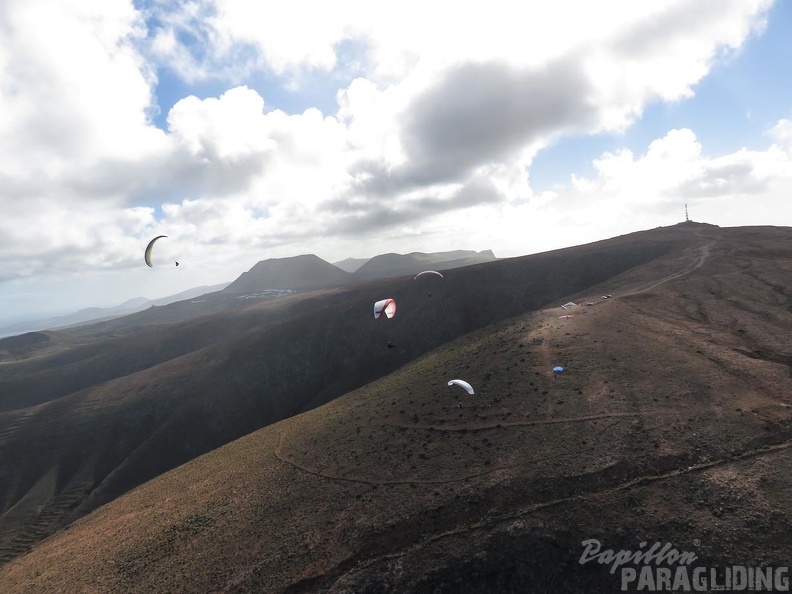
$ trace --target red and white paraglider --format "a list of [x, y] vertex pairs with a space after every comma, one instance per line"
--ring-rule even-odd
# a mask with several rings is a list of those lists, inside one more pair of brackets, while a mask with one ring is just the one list
[[394, 317], [396, 313], [396, 304], [395, 300], [391, 299], [382, 299], [384, 300], [377, 301], [374, 305], [374, 319], [379, 319], [383, 314], [389, 319]]
[[[379, 319], [384, 316], [385, 318], [389, 319], [394, 317], [396, 313], [396, 302], [392, 299], [384, 299], [377, 301], [374, 305], [374, 318]], [[398, 348], [392, 342], [388, 341], [386, 346], [388, 350]]]

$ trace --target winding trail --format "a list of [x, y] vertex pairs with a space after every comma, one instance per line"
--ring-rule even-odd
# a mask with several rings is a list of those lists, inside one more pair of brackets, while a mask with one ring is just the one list
[[530, 426], [585, 422], [603, 419], [664, 414], [678, 414], [676, 410], [648, 410], [646, 411], [604, 413], [577, 417], [561, 417], [531, 421], [516, 421], [498, 420], [487, 422], [451, 425], [438, 425], [426, 423], [405, 424], [385, 419], [384, 424], [398, 428], [411, 429], [445, 431], [476, 431], [518, 426]]
[[[284, 435], [282, 433], [272, 454], [281, 462], [308, 474], [330, 480], [351, 483], [358, 483], [368, 485], [433, 485], [462, 482], [470, 479], [505, 470], [527, 466], [527, 463], [507, 465], [462, 475], [451, 479], [408, 479], [376, 480], [353, 476], [344, 476], [310, 468], [304, 464], [289, 459], [282, 453]], [[550, 459], [574, 453], [571, 449], [552, 456], [543, 456], [543, 459]], [[529, 462], [536, 462], [536, 457]]]
[[469, 479], [484, 476], [502, 471], [525, 467], [539, 461], [547, 461], [578, 453], [578, 448], [558, 451], [555, 455], [545, 455], [525, 460], [521, 463], [496, 467], [481, 471], [462, 475], [449, 479], [420, 479], [416, 478], [408, 479], [378, 480], [356, 476], [343, 476], [314, 469], [286, 457], [282, 450], [282, 441], [284, 436], [282, 433], [273, 454], [278, 460], [308, 474], [325, 479], [346, 482], [379, 486], [384, 485], [396, 485], [425, 484], [430, 485], [463, 482]]
[[[330, 480], [371, 485], [447, 484], [460, 482], [506, 470], [528, 467], [537, 462], [544, 462], [579, 453], [578, 447], [558, 451], [552, 455], [547, 454], [524, 460], [520, 463], [501, 466], [444, 479], [428, 479], [412, 478], [380, 480], [359, 476], [342, 475], [309, 466], [288, 457], [283, 451], [285, 434], [281, 433], [273, 454], [279, 461], [308, 474]], [[532, 426], [593, 421], [605, 419], [618, 419], [656, 414], [676, 414], [671, 410], [652, 410], [648, 411], [600, 414], [581, 417], [572, 417], [531, 421], [505, 421], [485, 423], [480, 426], [471, 425], [441, 426], [426, 424], [401, 424], [386, 420], [383, 424], [398, 428], [422, 430], [453, 431], [466, 431], [489, 430], [511, 426]]]
[[[792, 447], [792, 441], [788, 441], [772, 446], [766, 446], [737, 455], [687, 467], [682, 467], [659, 474], [640, 476], [618, 484], [576, 495], [536, 503], [527, 506], [519, 511], [486, 517], [482, 520], [465, 525], [437, 534], [433, 534], [400, 550], [366, 559], [359, 559], [356, 564], [348, 569], [344, 575], [347, 579], [356, 573], [369, 568], [378, 563], [404, 557], [412, 553], [416, 553], [428, 546], [444, 539], [474, 531], [491, 530], [496, 526], [522, 519], [541, 510], [569, 503], [579, 502], [600, 495], [625, 491], [642, 485], [671, 479], [686, 474], [705, 470], [755, 457], [774, 454]], [[314, 578], [318, 579], [338, 575], [338, 569], [334, 568]]]
[[706, 262], [710, 255], [712, 246], [717, 242], [713, 241], [700, 247], [698, 251], [698, 259], [695, 264], [682, 271], [670, 275], [645, 287], [623, 294], [623, 296], [644, 293], [670, 281], [680, 278], [689, 274], [701, 267]]

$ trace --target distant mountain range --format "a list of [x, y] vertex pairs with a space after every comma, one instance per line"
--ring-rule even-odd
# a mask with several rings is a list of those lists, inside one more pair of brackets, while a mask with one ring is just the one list
[[[126, 321], [118, 322], [115, 327], [143, 324], [170, 322], [187, 319], [235, 306], [239, 298], [272, 299], [282, 295], [277, 291], [299, 292], [336, 287], [355, 282], [414, 274], [430, 267], [449, 269], [496, 260], [493, 251], [456, 250], [447, 252], [428, 253], [416, 252], [404, 255], [392, 253], [380, 255], [369, 259], [348, 259], [333, 265], [313, 254], [260, 261], [231, 283], [197, 287], [169, 296], [152, 300], [140, 297], [131, 299], [118, 306], [107, 308], [91, 307], [66, 315], [18, 323], [0, 328], [0, 338], [43, 330], [57, 330], [116, 320], [135, 314], [139, 315]], [[165, 310], [149, 311], [152, 306], [165, 306], [190, 300], [190, 304], [185, 304]], [[194, 300], [202, 296], [208, 296], [201, 300]]]
[[406, 255], [392, 253], [376, 256], [361, 266], [355, 273], [358, 278], [369, 280], [401, 275], [414, 274], [433, 266], [445, 269], [451, 269], [486, 262], [493, 261], [497, 259], [491, 249], [479, 252], [458, 250], [449, 252], [431, 253], [414, 252]]
[[349, 282], [350, 274], [314, 255], [299, 255], [301, 256], [260, 261], [225, 288], [224, 293], [246, 293], [263, 290], [274, 289], [308, 290], [338, 286]]
[[379, 255], [367, 260], [357, 260], [350, 258], [339, 263], [331, 264], [314, 255], [303, 255], [295, 257], [261, 261], [224, 289], [224, 293], [246, 293], [258, 291], [278, 289], [288, 289], [299, 291], [321, 289], [340, 286], [348, 283], [380, 279], [415, 274], [430, 267], [450, 269], [497, 260], [491, 249], [479, 252], [465, 250], [430, 253], [415, 252], [404, 255], [393, 253]]
[[118, 306], [106, 308], [95, 307], [85, 308], [73, 313], [39, 320], [32, 320], [15, 324], [0, 328], [0, 338], [46, 329], [55, 330], [68, 328], [87, 323], [91, 323], [109, 320], [124, 316], [144, 310], [154, 305], [159, 306], [197, 297], [209, 293], [224, 289], [230, 283], [223, 283], [215, 285], [195, 287], [176, 294], [153, 300], [141, 297], [130, 299]]
[[350, 273], [354, 272], [360, 268], [364, 264], [370, 260], [366, 258], [361, 259], [357, 258], [353, 258], [349, 257], [342, 261], [334, 262], [333, 261], [333, 265], [345, 271]]
[[491, 249], [479, 252], [469, 250], [454, 250], [456, 251], [430, 253], [414, 252], [404, 255], [390, 253], [367, 259], [348, 258], [342, 261], [334, 262], [333, 265], [349, 273], [359, 272], [365, 266], [362, 273], [367, 278], [373, 278], [372, 274], [376, 275], [387, 270], [388, 275], [405, 273], [406, 274], [419, 272], [418, 268], [431, 264], [443, 264], [445, 268], [454, 268], [480, 262], [491, 261], [497, 259]]

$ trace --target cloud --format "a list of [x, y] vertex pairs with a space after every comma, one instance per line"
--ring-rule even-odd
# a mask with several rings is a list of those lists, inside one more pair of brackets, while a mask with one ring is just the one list
[[389, 228], [407, 223], [419, 223], [426, 218], [484, 204], [496, 204], [508, 199], [497, 187], [494, 182], [482, 177], [477, 177], [467, 183], [444, 189], [446, 196], [428, 195], [420, 195], [394, 202], [378, 202], [373, 204], [369, 201], [351, 202], [340, 198], [324, 204], [327, 210], [337, 214], [331, 234], [353, 234], [378, 233], [384, 228]]
[[[637, 156], [626, 149], [599, 156], [594, 176], [573, 178], [567, 187], [537, 197], [528, 180], [533, 156], [561, 137], [623, 131], [636, 120], [649, 102], [687, 98], [715, 63], [737, 49], [763, 25], [769, 1], [692, 2], [677, 0], [647, 4], [628, 1], [535, 3], [516, 12], [514, 3], [427, 5], [410, 0], [391, 10], [369, 2], [263, 4], [238, 0], [146, 0], [33, 0], [0, 4], [0, 262], [6, 278], [45, 276], [54, 270], [77, 275], [117, 269], [135, 270], [149, 237], [163, 233], [174, 239], [161, 249], [187, 253], [185, 277], [194, 258], [217, 270], [238, 269], [263, 257], [320, 251], [328, 258], [348, 256], [342, 250], [375, 253], [381, 241], [393, 249], [447, 249], [465, 242], [514, 254], [557, 241], [577, 242], [590, 235], [655, 223], [659, 212], [670, 217], [678, 200], [704, 205], [726, 200], [736, 213], [748, 199], [769, 200], [788, 183], [790, 122], [780, 121], [774, 132], [778, 144], [766, 150], [705, 158], [692, 130], [671, 131]], [[317, 78], [339, 82], [337, 112], [272, 110], [269, 84], [295, 88]], [[168, 111], [165, 130], [155, 127], [157, 73], [165, 67], [188, 83], [210, 79], [228, 88], [215, 96], [184, 96]]]
[[[738, 49], [750, 35], [760, 33], [766, 25], [764, 13], [771, 3], [762, 1], [740, 2], [736, 0], [702, 0], [694, 3], [679, 2], [665, 3], [648, 18], [641, 19], [615, 37], [611, 46], [614, 53], [627, 59], [631, 71], [639, 75], [641, 83], [653, 94], [665, 100], [674, 100], [693, 95], [692, 86], [707, 74], [714, 60], [727, 58]], [[756, 18], [743, 18], [751, 14]]]
[[127, 158], [161, 141], [161, 132], [148, 125], [146, 113], [152, 104], [151, 86], [154, 76], [152, 68], [146, 64], [134, 46], [143, 34], [143, 22], [128, 1], [51, 2], [44, 0], [4, 3], [3, 16], [4, 26], [0, 27], [0, 73], [3, 82], [0, 101], [0, 172], [32, 177], [59, 175], [77, 166], [83, 166], [101, 157]]
[[[429, 250], [457, 244], [461, 236], [470, 250], [493, 248], [499, 257], [514, 256], [605, 239], [635, 230], [675, 224], [684, 220], [684, 205], [688, 203], [691, 219], [723, 226], [761, 225], [771, 224], [792, 226], [792, 217], [787, 202], [792, 190], [792, 143], [768, 146], [765, 150], [742, 150], [713, 157], [705, 155], [704, 148], [690, 129], [672, 130], [650, 143], [642, 154], [637, 154], [625, 149], [604, 153], [593, 161], [595, 176], [570, 176], [569, 182], [541, 195], [524, 195], [524, 199], [474, 205], [464, 210], [448, 210], [443, 215], [410, 227], [410, 232], [429, 238], [423, 249]], [[411, 244], [416, 237], [406, 234], [387, 238], [392, 251]]]
[[780, 119], [770, 131], [770, 135], [782, 143], [786, 143], [788, 146], [792, 146], [792, 120], [786, 119]]
[[[562, 136], [622, 131], [637, 119], [648, 102], [659, 99], [674, 100], [687, 97], [723, 51], [734, 49], [761, 24], [761, 15], [768, 3], [738, 4], [703, 3], [694, 7], [683, 2], [668, 2], [647, 12], [618, 4], [624, 13], [602, 9], [602, 14], [589, 14], [586, 8], [580, 13], [591, 19], [591, 27], [576, 32], [553, 11], [538, 13], [526, 32], [512, 29], [499, 14], [497, 41], [487, 35], [486, 25], [493, 13], [475, 16], [462, 9], [441, 47], [432, 47], [418, 32], [419, 59], [386, 84], [357, 80], [339, 95], [339, 117], [348, 126], [355, 153], [348, 170], [353, 180], [342, 199], [364, 201], [371, 206], [371, 221], [385, 220], [381, 213], [391, 213], [387, 220], [398, 220], [394, 212], [405, 218], [412, 209], [394, 209], [394, 201], [418, 191], [441, 198], [445, 185], [467, 182], [475, 169], [492, 163], [528, 169], [534, 154]], [[559, 35], [551, 39], [538, 35], [548, 46], [535, 48], [537, 53], [515, 51], [526, 38], [546, 19]], [[473, 30], [492, 43], [495, 50], [483, 48], [471, 38]], [[386, 36], [383, 45], [395, 43]], [[399, 53], [392, 46], [386, 54]]]
[[698, 174], [682, 183], [673, 190], [673, 195], [693, 198], [716, 197], [728, 195], [743, 195], [760, 194], [767, 190], [768, 184], [768, 179], [759, 179], [754, 173], [754, 165], [743, 155], [736, 155], [737, 161], [731, 155], [726, 162], [715, 162], [703, 164]]
[[677, 220], [683, 204], [688, 203], [696, 219], [721, 225], [765, 224], [771, 220], [778, 224], [791, 224], [792, 220], [784, 220], [777, 215], [787, 211], [783, 188], [792, 188], [792, 150], [773, 144], [765, 150], [753, 151], [742, 149], [734, 153], [713, 157], [703, 156], [701, 145], [691, 129], [670, 130], [663, 138], [653, 141], [645, 154], [637, 157], [627, 150], [603, 154], [594, 164], [598, 175], [594, 178], [573, 177], [571, 187], [561, 191], [555, 202], [567, 206], [575, 205], [579, 211], [576, 217], [581, 223], [587, 218], [606, 229], [612, 222], [630, 220], [639, 227], [651, 227]]
[[523, 147], [562, 130], [581, 125], [594, 114], [585, 99], [586, 83], [579, 68], [574, 61], [564, 61], [539, 69], [518, 70], [504, 63], [464, 64], [444, 73], [438, 82], [413, 99], [406, 111], [401, 130], [401, 141], [407, 154], [409, 177], [418, 184], [454, 181], [475, 167], [510, 158]]

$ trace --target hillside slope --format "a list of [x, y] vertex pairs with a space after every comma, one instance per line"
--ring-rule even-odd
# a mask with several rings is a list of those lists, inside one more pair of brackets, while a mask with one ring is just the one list
[[[458, 250], [453, 252], [394, 254], [374, 258], [378, 264], [360, 273], [350, 274], [343, 268], [329, 263], [314, 255], [304, 255], [287, 258], [277, 258], [260, 261], [234, 281], [220, 286], [208, 288], [197, 298], [188, 298], [190, 293], [185, 291], [185, 297], [176, 304], [172, 298], [156, 300], [135, 309], [136, 313], [119, 318], [115, 315], [101, 317], [70, 328], [70, 332], [79, 336], [116, 335], [137, 331], [146, 326], [153, 328], [237, 310], [254, 302], [260, 303], [279, 298], [285, 295], [410, 274], [427, 268], [436, 267], [444, 269], [457, 268], [497, 259], [490, 250], [479, 252]], [[353, 270], [370, 260], [350, 260], [349, 264]], [[49, 328], [65, 326], [53, 323]]]
[[[694, 230], [666, 229], [587, 246], [451, 270], [430, 298], [424, 284], [407, 277], [295, 295], [171, 324], [129, 326], [122, 332], [69, 335], [59, 333], [56, 340], [35, 342], [25, 353], [0, 365], [0, 557], [0, 563], [12, 559], [61, 526], [159, 474], [252, 431], [324, 403], [387, 374], [441, 344], [497, 320], [534, 309], [653, 260], [682, 257], [702, 241]], [[373, 302], [386, 296], [397, 299], [400, 314], [392, 320], [374, 320], [371, 314]]]
[[259, 262], [224, 289], [223, 293], [249, 293], [271, 289], [281, 289], [306, 290], [333, 287], [350, 282], [350, 274], [314, 255], [302, 255], [296, 257], [264, 260]]
[[[611, 592], [619, 589], [621, 579], [596, 562], [579, 563], [585, 539], [599, 539], [604, 549], [638, 550], [640, 542], [670, 543], [680, 551], [694, 551], [700, 565], [785, 565], [792, 559], [790, 477], [792, 426], [792, 253], [787, 229], [704, 229], [695, 233], [702, 241], [623, 274], [575, 296], [598, 304], [566, 311], [553, 307], [492, 323], [421, 356], [409, 364], [322, 407], [255, 432], [161, 476], [97, 510], [0, 569], [2, 592], [100, 591], [105, 592], [197, 591], [270, 592]], [[459, 376], [477, 388], [473, 397], [446, 382]], [[560, 363], [568, 372], [555, 380], [549, 370]], [[476, 276], [497, 280], [485, 265]], [[435, 332], [436, 314], [423, 320]], [[597, 299], [604, 291], [615, 295], [610, 301]]]

